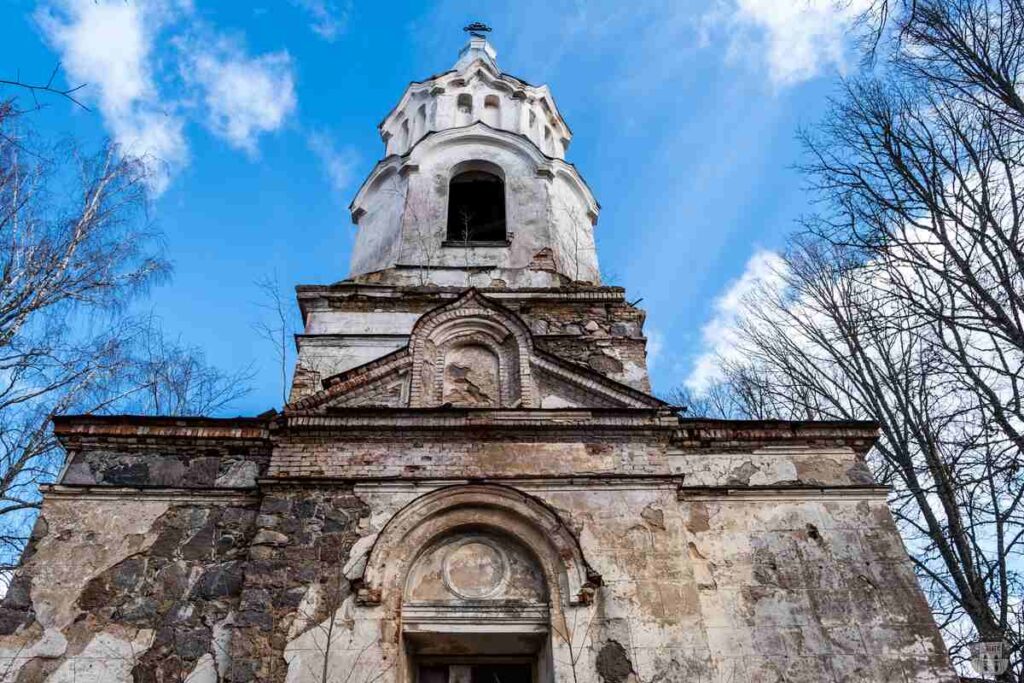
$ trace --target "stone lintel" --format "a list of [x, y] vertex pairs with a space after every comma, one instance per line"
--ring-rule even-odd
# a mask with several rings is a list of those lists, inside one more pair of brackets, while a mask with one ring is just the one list
[[815, 485], [793, 484], [777, 484], [773, 485], [754, 485], [742, 487], [724, 486], [678, 486], [677, 491], [677, 500], [682, 501], [736, 499], [740, 500], [775, 501], [846, 498], [886, 500], [890, 489], [886, 486], [872, 485]]
[[449, 477], [418, 477], [414, 475], [405, 475], [390, 477], [363, 475], [347, 477], [313, 476], [281, 476], [260, 478], [257, 482], [260, 487], [290, 486], [313, 487], [320, 485], [353, 485], [356, 490], [395, 493], [415, 490], [424, 493], [444, 487], [491, 483], [512, 486], [523, 491], [544, 490], [574, 490], [580, 488], [607, 490], [665, 490], [678, 491], [682, 485], [683, 478], [677, 475], [665, 474], [640, 474], [610, 473], [581, 475], [540, 477], [534, 474], [514, 475], [491, 475], [481, 478]]
[[243, 504], [256, 504], [261, 499], [250, 489], [191, 489], [159, 487], [89, 486], [50, 484], [40, 486], [40, 490], [46, 500], [56, 498], [86, 500], [103, 500], [116, 499], [125, 501], [136, 500], [158, 500], [193, 504], [198, 503], [228, 504], [232, 505]]

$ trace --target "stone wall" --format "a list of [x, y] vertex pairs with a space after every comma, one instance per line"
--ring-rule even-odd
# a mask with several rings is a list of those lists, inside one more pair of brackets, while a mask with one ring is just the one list
[[[351, 587], [343, 572], [351, 547], [358, 539], [368, 511], [364, 503], [353, 495], [352, 487], [338, 484], [325, 486], [283, 484], [266, 488], [257, 519], [257, 531], [253, 539], [233, 645], [230, 681], [284, 681], [288, 671], [285, 648], [290, 641], [310, 630], [321, 629], [321, 622], [339, 610], [351, 594]], [[321, 680], [313, 672], [299, 680]]]
[[105, 496], [58, 488], [49, 492], [31, 542], [0, 609], [0, 669], [3, 681], [74, 681], [81, 683], [127, 680], [178, 681], [193, 673], [195, 681], [216, 681], [217, 671], [226, 666], [231, 626], [238, 600], [256, 512], [255, 500], [241, 493], [197, 500], [119, 491]]
[[[956, 681], [885, 502], [886, 491], [872, 483], [862, 460], [874, 431], [864, 424], [738, 423], [676, 419], [660, 411], [363, 411], [317, 416], [293, 415], [244, 424], [139, 423], [119, 426], [89, 417], [58, 428], [73, 454], [63, 482], [49, 488], [33, 538], [0, 609], [0, 681], [82, 683], [117, 681], [407, 683], [416, 652], [455, 653], [469, 643], [456, 631], [440, 639], [432, 633], [438, 615], [460, 619], [460, 598], [447, 595], [445, 555], [422, 554], [466, 538], [487, 540], [533, 581], [544, 579], [544, 588], [501, 583], [514, 599], [466, 603], [466, 612], [533, 628], [516, 637], [537, 651], [542, 683], [666, 683], [680, 681]], [[404, 571], [422, 556], [412, 593], [404, 597]], [[222, 478], [245, 462], [258, 464], [255, 478]], [[473, 555], [473, 570], [495, 577], [486, 552]], [[415, 592], [429, 585], [430, 600]]]

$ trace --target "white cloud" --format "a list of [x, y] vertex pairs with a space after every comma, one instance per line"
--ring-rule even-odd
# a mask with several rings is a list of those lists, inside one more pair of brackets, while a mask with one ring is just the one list
[[171, 173], [187, 163], [188, 151], [183, 132], [184, 122], [174, 103], [162, 99], [153, 72], [153, 50], [155, 38], [164, 25], [189, 8], [187, 4], [170, 2], [128, 3], [117, 0], [102, 2], [65, 1], [41, 8], [36, 16], [45, 37], [61, 53], [61, 61], [71, 83], [87, 85], [81, 92], [84, 99], [97, 104], [106, 126], [115, 141], [130, 153], [150, 159], [150, 183], [156, 193], [165, 189]]
[[812, 79], [831, 66], [842, 72], [847, 68], [850, 38], [858, 17], [870, 7], [871, 0], [721, 0], [714, 10], [706, 14], [703, 21], [705, 42], [712, 42], [719, 30], [724, 29], [727, 35], [728, 53], [731, 58], [749, 59], [767, 66], [770, 80], [776, 86], [788, 86]]
[[307, 141], [308, 147], [319, 159], [326, 175], [334, 189], [340, 192], [348, 189], [354, 177], [358, 157], [354, 150], [339, 147], [329, 135], [321, 131], [315, 131], [308, 136]]
[[661, 358], [664, 348], [664, 336], [659, 329], [649, 326], [646, 331], [647, 343], [646, 349], [647, 351], [647, 364], [649, 370], [653, 369]]
[[249, 56], [237, 41], [230, 40], [198, 22], [190, 0], [149, 0], [140, 3], [121, 0], [52, 0], [38, 9], [36, 18], [44, 37], [58, 51], [70, 84], [86, 84], [81, 94], [84, 100], [96, 106], [111, 137], [130, 154], [147, 158], [152, 189], [157, 195], [166, 188], [174, 174], [188, 163], [189, 152], [185, 129], [188, 120], [200, 119], [232, 146], [254, 156], [260, 135], [280, 128], [297, 106], [291, 58], [285, 51]]
[[720, 361], [736, 358], [738, 341], [737, 326], [748, 297], [760, 287], [778, 287], [782, 285], [784, 264], [783, 260], [777, 253], [766, 250], [759, 250], [750, 257], [740, 277], [729, 284], [721, 295], [715, 300], [711, 319], [701, 329], [701, 351], [685, 381], [690, 390], [701, 392], [721, 378]]
[[322, 38], [330, 42], [334, 41], [346, 28], [352, 5], [351, 0], [347, 0], [342, 3], [333, 2], [329, 0], [290, 0], [293, 5], [302, 9], [309, 15], [311, 21], [310, 26], [311, 30]]
[[252, 155], [256, 154], [259, 135], [279, 129], [296, 107], [296, 99], [291, 58], [285, 50], [251, 58], [235, 41], [221, 38], [213, 40], [184, 40], [180, 47], [185, 55], [182, 67], [185, 80], [200, 89], [206, 113], [206, 123], [213, 132], [231, 145]]

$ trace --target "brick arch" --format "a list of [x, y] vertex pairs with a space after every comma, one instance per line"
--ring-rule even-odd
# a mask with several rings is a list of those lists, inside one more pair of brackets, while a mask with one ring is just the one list
[[422, 551], [447, 534], [467, 529], [478, 529], [510, 537], [533, 553], [546, 580], [552, 608], [559, 612], [566, 607], [590, 603], [602, 579], [588, 564], [576, 537], [553, 510], [535, 498], [511, 487], [492, 484], [472, 484], [445, 487], [419, 497], [395, 514], [378, 536], [368, 556], [358, 592], [358, 600], [364, 604], [383, 604], [395, 609], [400, 607], [408, 573]]
[[537, 405], [536, 394], [531, 373], [531, 336], [524, 323], [513, 314], [490, 303], [473, 289], [456, 301], [428, 313], [421, 317], [412, 331], [409, 346], [412, 357], [410, 407], [428, 407], [441, 405], [441, 382], [445, 352], [455, 344], [480, 344], [492, 350], [498, 357], [502, 384], [500, 392], [503, 407], [533, 407]]

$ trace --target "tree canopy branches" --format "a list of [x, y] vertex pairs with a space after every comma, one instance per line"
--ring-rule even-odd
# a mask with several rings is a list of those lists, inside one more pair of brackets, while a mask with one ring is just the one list
[[874, 5], [875, 40], [892, 35], [890, 59], [877, 76], [849, 79], [823, 122], [803, 135], [807, 156], [804, 170], [820, 202], [789, 246], [777, 282], [767, 283], [749, 297], [740, 320], [737, 351], [721, 361], [725, 382], [697, 398], [696, 407], [717, 414], [798, 419], [874, 419], [881, 425], [882, 438], [870, 461], [879, 479], [893, 487], [890, 504], [955, 661], [963, 664], [970, 642], [1000, 640], [1010, 644], [1012, 667], [999, 680], [1020, 680], [1024, 673], [1024, 385], [1024, 97], [1024, 4], [1019, 0], [918, 0]]

